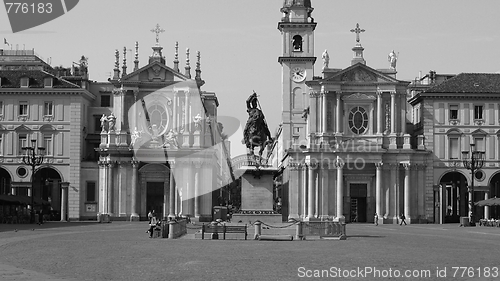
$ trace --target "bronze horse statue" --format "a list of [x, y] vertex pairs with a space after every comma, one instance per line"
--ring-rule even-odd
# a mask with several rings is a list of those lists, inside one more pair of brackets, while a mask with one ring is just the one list
[[244, 131], [244, 141], [248, 150], [247, 154], [250, 156], [251, 155], [255, 158], [254, 151], [255, 147], [260, 147], [259, 154], [259, 161], [255, 160], [256, 164], [261, 164], [262, 156], [263, 151], [266, 146], [273, 143], [273, 140], [270, 133], [266, 122], [259, 103], [257, 98], [257, 94], [255, 92], [246, 100], [247, 107], [247, 111], [249, 115]]

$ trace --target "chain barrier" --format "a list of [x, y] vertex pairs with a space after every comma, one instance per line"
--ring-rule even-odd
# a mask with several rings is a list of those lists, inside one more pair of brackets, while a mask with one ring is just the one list
[[186, 228], [189, 229], [199, 230], [202, 229], [202, 226], [196, 227], [189, 227], [186, 223]]
[[[333, 222], [328, 222], [327, 224], [323, 222], [320, 222], [316, 223], [305, 223], [306, 226], [311, 228], [325, 230], [323, 229], [328, 229], [328, 228], [333, 226], [338, 223]], [[323, 224], [326, 226], [315, 226], [315, 224]], [[340, 223], [337, 224], [341, 225], [340, 224]]]

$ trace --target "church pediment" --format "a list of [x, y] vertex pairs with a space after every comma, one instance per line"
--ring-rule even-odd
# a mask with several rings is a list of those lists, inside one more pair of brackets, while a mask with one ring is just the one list
[[356, 93], [342, 97], [342, 100], [374, 100], [376, 99], [374, 95], [370, 95], [359, 93]]
[[179, 82], [188, 80], [188, 78], [182, 74], [176, 71], [169, 67], [158, 62], [154, 62], [149, 64], [142, 68], [127, 75], [120, 80], [123, 82]]
[[363, 64], [357, 64], [338, 72], [334, 75], [324, 80], [328, 82], [341, 82], [364, 83], [396, 83], [401, 82], [397, 80]]

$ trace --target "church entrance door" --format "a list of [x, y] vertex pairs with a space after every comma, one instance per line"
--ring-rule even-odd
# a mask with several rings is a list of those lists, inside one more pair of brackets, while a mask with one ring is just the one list
[[350, 195], [351, 199], [350, 208], [350, 222], [367, 222], [367, 205], [366, 207], [367, 201], [367, 183], [350, 183]]
[[151, 211], [150, 210], [154, 209], [157, 214], [160, 220], [163, 213], [163, 200], [164, 186], [164, 182], [147, 182], [147, 193], [146, 200], [147, 212]]

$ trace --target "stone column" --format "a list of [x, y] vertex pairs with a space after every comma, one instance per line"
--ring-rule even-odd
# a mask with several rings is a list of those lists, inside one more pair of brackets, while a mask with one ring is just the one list
[[[488, 206], [484, 206], [484, 218], [486, 219], [490, 219], [490, 207]], [[484, 196], [484, 200], [490, 199], [489, 198], [489, 191], [485, 191]]]
[[345, 222], [345, 218], [343, 214], [343, 202], [344, 198], [343, 191], [343, 168], [345, 163], [343, 161], [338, 155], [337, 158], [335, 165], [337, 170], [337, 204], [336, 217], [336, 221], [343, 222]]
[[99, 213], [103, 214], [107, 214], [108, 212], [107, 200], [108, 194], [107, 196], [108, 184], [108, 168], [107, 161], [105, 160], [99, 160], [99, 167], [100, 165], [99, 172], [100, 172], [99, 177], [100, 182], [99, 183], [100, 187], [99, 204]]
[[185, 147], [189, 147], [190, 145], [190, 141], [191, 127], [190, 125], [191, 121], [189, 117], [189, 113], [190, 109], [189, 104], [190, 106], [190, 95], [189, 91], [186, 91], [185, 94], [184, 115], [183, 121], [184, 123], [182, 125], [184, 129], [183, 134], [182, 146]]
[[127, 213], [127, 190], [128, 188], [126, 182], [127, 181], [126, 176], [127, 171], [126, 170], [126, 162], [119, 161], [118, 166], [118, 197], [117, 195], [114, 201], [118, 204], [117, 216], [124, 217], [126, 217]]
[[170, 184], [168, 180], [167, 182], [167, 176], [165, 176], [164, 179], [165, 179], [163, 183], [164, 184], [163, 189], [163, 202], [162, 215], [161, 219], [165, 221], [168, 216], [169, 212], [168, 205], [169, 207], [169, 192]]
[[388, 216], [392, 216], [393, 222], [395, 223], [398, 221], [399, 217], [397, 206], [398, 193], [397, 190], [398, 185], [397, 182], [398, 165], [397, 163], [391, 163], [390, 166], [390, 180], [388, 202], [387, 201], [388, 207]]
[[194, 165], [194, 216], [197, 218], [201, 217], [200, 216], [200, 202], [201, 198], [200, 181], [200, 173], [201, 163], [199, 162], [195, 162]]
[[187, 193], [185, 199], [187, 203], [187, 208], [188, 209], [183, 212], [191, 217], [195, 216], [194, 215], [194, 202], [195, 196], [194, 191], [194, 169], [191, 162], [190, 164], [189, 162], [187, 169]]
[[299, 164], [294, 162], [290, 162], [288, 166], [290, 170], [290, 180], [288, 184], [288, 199], [289, 217], [287, 218], [299, 219], [299, 194], [300, 194], [299, 190], [300, 186], [299, 179]]
[[309, 219], [314, 218], [316, 202], [316, 170], [317, 164], [315, 163], [310, 163], [309, 166], [308, 188], [308, 211], [307, 218]]
[[[383, 127], [383, 123], [382, 121], [384, 117], [383, 116], [383, 104], [382, 93], [383, 92], [379, 91], [377, 93], [377, 134], [382, 134], [384, 130]], [[377, 214], [380, 216], [380, 215], [378, 212]]]
[[301, 194], [302, 198], [301, 197], [302, 206], [301, 210], [303, 219], [307, 218], [308, 211], [307, 206], [307, 202], [308, 182], [308, 172], [309, 168], [307, 164], [305, 163], [301, 166], [303, 167], [302, 172], [303, 177], [302, 184], [302, 190]]
[[341, 101], [341, 92], [336, 92], [336, 125], [335, 132], [336, 134], [340, 134], [342, 132], [340, 131], [341, 125], [342, 114]]
[[376, 185], [375, 189], [376, 207], [376, 212], [379, 218], [382, 218], [383, 214], [382, 213], [382, 203], [381, 199], [382, 179], [382, 169], [383, 163], [381, 162], [377, 162], [379, 163], [375, 163], [376, 169]]
[[327, 133], [327, 92], [322, 88], [321, 96], [322, 104], [322, 119], [321, 117], [322, 132], [323, 134]]
[[411, 209], [410, 202], [411, 198], [410, 193], [411, 188], [410, 187], [410, 174], [411, 164], [409, 163], [404, 163], [403, 166], [405, 170], [404, 185], [404, 214], [407, 220], [411, 223]]
[[400, 109], [401, 115], [399, 119], [400, 119], [401, 125], [401, 134], [405, 134], [406, 132], [406, 97], [405, 93], [401, 93], [403, 94], [400, 94]]
[[[308, 120], [310, 120], [309, 125], [310, 123], [310, 129], [309, 133], [312, 135], [317, 133], [317, 121], [319, 113], [317, 109], [317, 100], [318, 94], [315, 92], [311, 92], [310, 95], [310, 108], [309, 113]], [[311, 142], [313, 142], [313, 138], [311, 138]]]
[[169, 212], [168, 217], [171, 218], [175, 218], [175, 205], [176, 193], [175, 188], [176, 190], [175, 180], [173, 171], [174, 167], [174, 164], [170, 162], [169, 164], [170, 168], [169, 173], [169, 186], [170, 184], [169, 191]]
[[67, 217], [68, 209], [67, 210], [68, 202], [68, 194], [69, 182], [62, 182], [61, 185], [62, 192], [61, 201], [61, 220], [62, 222], [66, 222], [67, 221]]
[[177, 111], [178, 95], [178, 91], [174, 91], [173, 95], [172, 110], [172, 129], [174, 132], [178, 132], [179, 130], [177, 123]]
[[108, 161], [107, 166], [107, 182], [108, 180], [107, 188], [107, 200], [105, 203], [107, 206], [107, 213], [110, 216], [114, 215], [113, 214], [113, 170], [114, 164], [112, 161]]
[[395, 99], [396, 93], [394, 90], [392, 93], [391, 91], [391, 134], [395, 134], [396, 132], [396, 110], [395, 112], [396, 103]]
[[132, 169], [131, 184], [131, 215], [130, 220], [133, 221], [139, 221], [139, 215], [137, 209], [137, 199], [138, 191], [137, 187], [138, 181], [138, 168], [139, 162], [134, 159], [131, 162]]
[[328, 195], [328, 183], [330, 182], [329, 177], [329, 164], [331, 163], [323, 163], [322, 167], [321, 168], [321, 181], [320, 179], [321, 185], [320, 200], [319, 202], [320, 216], [321, 219], [327, 219], [329, 216], [329, 211], [330, 199]]

